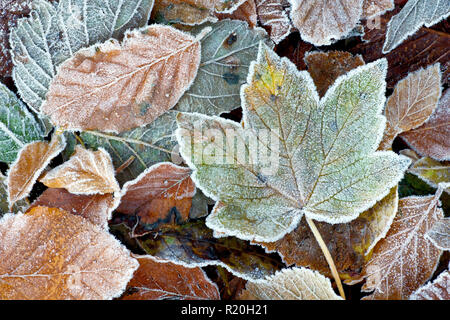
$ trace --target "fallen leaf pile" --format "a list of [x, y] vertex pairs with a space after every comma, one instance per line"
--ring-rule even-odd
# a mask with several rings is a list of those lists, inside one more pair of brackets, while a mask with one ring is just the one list
[[449, 254], [450, 246], [450, 159], [449, 26], [450, 2], [446, 0], [280, 0], [83, 0], [0, 0], [0, 299], [13, 300], [111, 299], [124, 300], [352, 300], [450, 300]]

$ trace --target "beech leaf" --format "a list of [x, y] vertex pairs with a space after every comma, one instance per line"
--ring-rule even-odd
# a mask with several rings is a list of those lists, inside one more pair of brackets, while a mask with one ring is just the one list
[[137, 261], [130, 257], [130, 252], [112, 236], [83, 218], [60, 210], [43, 207], [35, 207], [28, 214], [6, 215], [0, 220], [0, 290], [0, 299], [52, 300], [65, 299], [111, 299], [120, 295], [124, 290], [133, 273], [138, 267]]
[[434, 281], [420, 288], [416, 291], [410, 296], [410, 300], [450, 300], [450, 274], [448, 269], [439, 275]]
[[4, 85], [0, 82], [0, 162], [12, 163], [16, 159], [19, 152], [27, 143], [42, 140], [45, 135], [44, 130], [41, 125], [28, 110], [24, 104]]
[[291, 33], [293, 28], [286, 9], [285, 10], [285, 6], [289, 2], [285, 0], [280, 1], [278, 0], [254, 0], [256, 3], [256, 7], [258, 18], [262, 26], [270, 28], [270, 32], [269, 33], [272, 40], [277, 44], [283, 40]]
[[257, 26], [257, 16], [255, 0], [245, 0], [236, 10], [231, 13], [223, 13], [225, 14], [219, 13], [215, 15], [221, 20], [228, 19], [235, 20], [239, 20], [247, 22], [250, 27], [253, 28]]
[[147, 23], [153, 4], [153, 0], [129, 0], [125, 1], [107, 0], [60, 0], [56, 5], [44, 0], [33, 0], [30, 17], [19, 20], [16, 27], [11, 30], [10, 39], [12, 56], [14, 65], [13, 74], [14, 81], [23, 100], [36, 111], [40, 110], [41, 105], [45, 99], [51, 81], [57, 72], [58, 66], [82, 48], [114, 38], [120, 39], [127, 29], [142, 27]]
[[68, 161], [48, 172], [40, 181], [50, 188], [64, 188], [71, 193], [81, 195], [105, 194], [119, 192], [120, 188], [114, 176], [114, 170], [110, 156], [103, 148], [96, 151], [87, 150], [80, 146], [77, 146], [73, 155]]
[[395, 5], [393, 0], [364, 0], [363, 9], [363, 14], [362, 16], [367, 19], [373, 18], [380, 15], [384, 14], [387, 11], [394, 9]]
[[427, 232], [426, 237], [428, 239], [438, 248], [442, 250], [450, 250], [450, 218], [444, 218], [435, 222], [431, 229]]
[[25, 200], [27, 199], [17, 201], [13, 206], [11, 209], [8, 202], [8, 196], [7, 179], [1, 172], [0, 174], [0, 219], [4, 214], [8, 213], [12, 213], [23, 212], [29, 207], [29, 203]]
[[139, 263], [139, 267], [128, 285], [122, 300], [220, 300], [220, 295], [217, 286], [212, 282], [208, 278], [202, 269], [198, 267], [191, 268], [175, 264], [169, 261], [150, 256], [138, 256], [137, 259]]
[[[290, 61], [278, 57], [270, 48], [261, 43], [257, 62], [252, 63], [247, 84], [242, 87], [244, 117], [242, 125], [225, 119], [195, 114], [179, 114], [177, 134], [182, 156], [194, 171], [192, 178], [200, 189], [209, 197], [218, 201], [211, 214], [207, 218], [207, 225], [214, 230], [249, 240], [269, 242], [278, 240], [295, 228], [304, 213], [310, 218], [331, 223], [342, 223], [349, 222], [387, 195], [390, 189], [400, 180], [410, 161], [391, 152], [375, 152], [384, 127], [384, 117], [380, 114], [384, 101], [386, 61], [382, 60], [360, 67], [339, 78], [320, 101], [312, 80], [307, 71], [299, 72]], [[233, 158], [234, 148], [226, 147], [223, 138], [230, 130], [246, 148], [238, 150], [251, 160], [244, 163]], [[257, 150], [248, 145], [249, 141], [258, 141], [256, 130], [269, 130], [272, 134], [271, 142], [278, 146], [278, 150], [267, 151], [267, 141], [260, 142]], [[213, 129], [221, 135], [216, 139], [206, 138], [205, 131]], [[224, 156], [217, 161], [212, 161], [208, 152], [218, 152]], [[263, 158], [271, 154], [269, 164]], [[225, 162], [224, 158], [232, 159], [231, 164]]]
[[96, 225], [106, 230], [108, 229], [108, 222], [111, 218], [113, 209], [118, 206], [112, 194], [99, 195], [101, 194], [89, 195], [78, 195], [70, 193], [66, 189], [48, 188], [37, 200], [33, 202], [30, 208], [41, 206], [42, 207], [57, 208], [65, 211], [69, 213], [81, 216]]
[[448, 138], [450, 135], [450, 114], [449, 110], [450, 102], [450, 90], [447, 89], [440, 100], [438, 106], [428, 120], [421, 126], [417, 128], [401, 134], [401, 138], [406, 141], [407, 144], [423, 156], [427, 156], [437, 160], [450, 160], [450, 141]]
[[127, 33], [122, 44], [112, 40], [105, 43], [81, 50], [60, 66], [56, 77], [52, 80], [46, 100], [42, 106], [43, 113], [49, 116], [54, 124], [68, 130], [97, 130], [116, 133], [125, 131], [151, 123], [160, 115], [172, 108], [190, 85], [196, 76], [200, 60], [200, 44], [198, 39], [168, 26], [153, 25], [142, 30], [137, 30]]
[[8, 202], [11, 207], [18, 201], [27, 197], [32, 189], [35, 183], [52, 159], [56, 157], [65, 147], [65, 138], [61, 135], [55, 135], [51, 142], [41, 141], [33, 142], [28, 144], [23, 147], [14, 163], [12, 164], [8, 173], [7, 183], [8, 187]]
[[317, 46], [327, 45], [346, 36], [352, 31], [359, 21], [361, 17], [363, 9], [363, 0], [338, 0], [334, 1], [320, 0], [290, 0], [292, 5], [291, 18], [294, 25], [300, 32], [302, 39]]
[[444, 188], [440, 187], [434, 196], [412, 196], [400, 199], [399, 204], [399, 210], [386, 237], [378, 242], [373, 251], [371, 259], [364, 268], [364, 273], [367, 278], [362, 291], [373, 291], [373, 293], [363, 299], [408, 299], [410, 295], [430, 278], [437, 267], [442, 251], [436, 248], [425, 236], [435, 222], [443, 217], [443, 213], [439, 206], [439, 198]]
[[192, 199], [196, 191], [194, 183], [190, 178], [191, 172], [189, 168], [177, 166], [171, 163], [159, 163], [147, 169], [138, 177], [134, 180], [127, 182], [123, 187], [121, 201], [117, 211], [124, 214], [139, 216], [140, 220], [147, 225], [166, 223], [173, 219], [178, 223], [188, 220], [192, 203]]
[[323, 276], [319, 273], [305, 268], [293, 268], [291, 269], [284, 269], [278, 272], [274, 275], [258, 282], [247, 282], [246, 289], [239, 298], [243, 300], [343, 300], [333, 290], [329, 279]]
[[444, 19], [450, 15], [450, 2], [447, 0], [410, 0], [405, 5], [400, 12], [391, 19], [388, 25], [385, 42], [383, 48], [383, 53], [388, 53], [402, 43], [405, 39], [419, 30], [423, 25], [429, 27]]
[[380, 145], [380, 149], [386, 150], [390, 148], [395, 137], [399, 134], [418, 127], [424, 123], [431, 115], [436, 108], [441, 94], [441, 77], [439, 64], [434, 64], [426, 69], [422, 69], [410, 74], [404, 79], [399, 82], [395, 88], [393, 93], [389, 98], [386, 105], [385, 112], [387, 120], [387, 124], [383, 139]]

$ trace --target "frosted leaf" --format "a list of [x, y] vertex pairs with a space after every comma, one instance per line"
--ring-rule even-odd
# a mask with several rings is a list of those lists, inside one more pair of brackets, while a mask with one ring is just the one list
[[247, 282], [246, 290], [241, 293], [239, 299], [244, 300], [343, 300], [333, 291], [330, 280], [319, 273], [305, 268], [293, 268], [291, 269], [284, 269], [278, 272], [274, 275], [258, 282]]
[[450, 13], [450, 1], [446, 0], [409, 0], [398, 14], [393, 17], [389, 22], [385, 42], [383, 48], [383, 53], [388, 53], [402, 43], [405, 39], [419, 30], [423, 25], [429, 27], [448, 17]]
[[418, 127], [424, 123], [431, 115], [436, 108], [441, 94], [441, 82], [440, 65], [437, 63], [425, 69], [421, 69], [413, 73], [411, 73], [397, 84], [385, 107], [385, 115], [387, 119], [387, 123], [382, 142], [380, 144], [380, 149], [385, 150], [390, 149], [393, 141], [398, 134], [405, 132]]
[[253, 28], [257, 26], [257, 18], [256, 5], [254, 0], [245, 0], [236, 10], [231, 13], [216, 13], [216, 15], [220, 20], [229, 19], [235, 20], [239, 20], [247, 22], [250, 27]]
[[[362, 280], [361, 270], [369, 258], [369, 253], [379, 240], [386, 235], [397, 212], [398, 202], [398, 196], [397, 187], [394, 187], [388, 195], [371, 208], [362, 213], [359, 217], [349, 223], [332, 225], [324, 222], [317, 222], [316, 225], [333, 259], [341, 278], [352, 284]], [[288, 266], [294, 265], [300, 267], [306, 267], [315, 270], [328, 277], [332, 277], [329, 266], [317, 242], [306, 221], [303, 218], [298, 227], [278, 241], [270, 243], [259, 243], [269, 252], [277, 252]]]
[[450, 300], [450, 274], [448, 269], [439, 275], [435, 280], [420, 288], [411, 295], [409, 299], [412, 300]]
[[273, 41], [277, 44], [287, 37], [292, 31], [292, 25], [288, 15], [287, 10], [284, 5], [287, 1], [271, 0], [254, 0], [256, 4], [258, 19], [263, 27], [270, 27], [270, 36]]
[[78, 51], [75, 55], [60, 66], [57, 74], [51, 83], [46, 100], [42, 106], [42, 112], [50, 117], [54, 124], [68, 130], [97, 130], [109, 132], [122, 132], [151, 123], [160, 115], [172, 108], [190, 85], [196, 76], [200, 60], [200, 40], [169, 26], [153, 25], [142, 30], [137, 30], [127, 33], [124, 40], [121, 44], [113, 40]]
[[320, 52], [318, 51], [315, 52], [310, 52], [306, 54], [304, 59], [307, 66], [309, 74], [311, 75], [320, 97], [323, 97], [328, 89], [335, 81], [338, 77], [345, 74], [356, 67], [366, 64], [360, 55], [354, 56], [347, 52], [339, 51]]
[[292, 5], [291, 18], [294, 25], [300, 32], [302, 39], [317, 46], [329, 45], [335, 41], [345, 37], [354, 29], [359, 21], [362, 14], [363, 4], [363, 0], [337, 0], [333, 1], [323, 0], [290, 0]]
[[376, 17], [383, 14], [387, 11], [394, 9], [395, 5], [393, 0], [364, 0], [362, 17], [367, 19]]
[[100, 194], [92, 195], [76, 195], [70, 193], [64, 189], [48, 188], [43, 193], [31, 206], [31, 208], [41, 206], [52, 208], [58, 208], [72, 214], [78, 215], [88, 220], [92, 223], [108, 231], [108, 222], [111, 218], [113, 209], [117, 206], [117, 201], [112, 194], [98, 195]]
[[130, 159], [134, 159], [121, 172], [117, 173], [117, 179], [121, 185], [136, 178], [147, 168], [159, 162], [167, 161], [171, 161], [173, 157], [177, 156], [178, 152], [176, 148], [176, 139], [173, 133], [176, 128], [176, 116], [177, 112], [170, 110], [156, 119], [154, 122], [144, 127], [137, 128], [118, 134], [108, 134], [92, 131], [86, 132], [82, 132], [80, 136], [85, 145], [95, 149], [102, 148], [109, 152], [114, 164], [114, 168], [119, 168]]
[[111, 299], [120, 295], [124, 290], [133, 273], [138, 268], [138, 262], [130, 256], [130, 252], [111, 235], [83, 218], [60, 210], [43, 207], [35, 207], [28, 214], [5, 215], [0, 221], [0, 299], [41, 300], [86, 299]]
[[11, 213], [23, 212], [27, 209], [29, 205], [28, 201], [24, 200], [20, 200], [10, 209], [8, 201], [8, 193], [6, 177], [1, 173], [0, 174], [0, 219], [4, 214], [13, 212]]
[[[242, 125], [232, 121], [196, 114], [179, 114], [177, 135], [182, 156], [195, 171], [192, 177], [198, 187], [208, 196], [218, 201], [212, 213], [207, 219], [207, 225], [214, 230], [249, 240], [264, 241], [276, 241], [295, 228], [303, 214], [314, 219], [331, 223], [349, 222], [387, 195], [389, 191], [401, 178], [410, 161], [391, 152], [375, 152], [384, 127], [384, 118], [381, 114], [384, 100], [386, 61], [382, 60], [360, 67], [337, 79], [324, 97], [320, 101], [312, 80], [307, 71], [299, 72], [289, 60], [280, 58], [270, 49], [262, 43], [257, 62], [253, 63], [248, 78], [248, 84], [243, 86], [242, 91], [244, 117]], [[216, 149], [220, 151], [225, 159], [233, 159], [234, 148], [225, 148], [222, 139], [195, 139], [210, 128], [223, 135], [231, 131], [246, 147], [239, 150], [242, 161], [233, 160], [229, 163], [211, 161], [208, 151]], [[258, 141], [257, 130], [270, 130], [272, 134], [271, 142], [279, 149], [267, 150], [267, 141], [259, 141], [257, 151], [249, 145], [249, 141]], [[189, 149], [195, 129], [193, 152]], [[207, 156], [201, 156], [204, 150]]]
[[435, 222], [431, 229], [427, 232], [426, 237], [428, 239], [438, 248], [442, 250], [450, 250], [450, 218], [444, 218]]
[[52, 159], [56, 157], [64, 149], [66, 144], [63, 135], [59, 136], [55, 134], [51, 142], [42, 141], [32, 142], [24, 146], [21, 150], [15, 162], [12, 164], [8, 173], [7, 181], [8, 189], [8, 202], [11, 207], [18, 201], [27, 197], [32, 189], [35, 183]]
[[131, 215], [137, 215], [143, 223], [150, 225], [158, 225], [162, 223], [168, 223], [174, 220], [177, 224], [188, 220], [193, 198], [196, 190], [193, 182], [190, 177], [191, 173], [191, 169], [184, 167], [180, 167], [168, 162], [156, 164], [147, 169], [134, 180], [125, 183], [121, 191], [122, 195], [120, 205], [116, 210], [121, 213]]
[[447, 89], [443, 94], [439, 102], [438, 106], [428, 120], [421, 126], [417, 128], [401, 134], [401, 138], [406, 141], [407, 144], [423, 156], [428, 156], [437, 160], [450, 160], [450, 139], [447, 138], [450, 136], [450, 90]]
[[363, 299], [389, 300], [394, 299], [406, 299], [432, 276], [438, 264], [442, 251], [436, 248], [425, 236], [435, 222], [443, 217], [443, 212], [439, 205], [439, 198], [443, 191], [440, 187], [435, 195], [427, 196], [412, 196], [400, 199], [399, 204], [399, 211], [395, 218], [389, 231], [384, 239], [380, 240], [373, 250], [371, 259], [364, 268], [364, 273], [366, 277], [366, 283], [362, 286], [363, 291], [373, 291], [373, 293]]
[[14, 81], [23, 100], [36, 111], [39, 111], [58, 66], [82, 48], [113, 38], [121, 38], [127, 29], [139, 27], [146, 25], [153, 5], [153, 0], [130, 0], [126, 1], [108, 0], [60, 0], [58, 4], [52, 4], [44, 0], [33, 0], [33, 9], [29, 17], [19, 20], [17, 26], [11, 30], [10, 38], [12, 56], [14, 65], [13, 74]]
[[[250, 29], [246, 23], [242, 21], [238, 21], [224, 20], [212, 25], [212, 31], [207, 34], [201, 41], [202, 49], [202, 58], [197, 77], [191, 87], [180, 100], [176, 107], [177, 110], [185, 112], [197, 112], [209, 115], [217, 115], [240, 107], [241, 103], [240, 98], [240, 86], [245, 83], [251, 61], [256, 59], [258, 51], [258, 45], [261, 40], [271, 46], [271, 42], [266, 33], [263, 29]], [[192, 32], [197, 33], [202, 29], [199, 27]]]
[[27, 143], [42, 140], [45, 135], [44, 130], [40, 124], [28, 110], [24, 104], [4, 85], [0, 82], [0, 162], [12, 163], [16, 159], [19, 152]]
[[216, 284], [209, 280], [204, 271], [198, 267], [194, 267], [190, 268], [148, 255], [149, 256], [140, 256], [136, 257], [140, 266], [129, 283], [126, 291], [121, 300], [220, 300], [220, 294]]
[[103, 148], [96, 151], [87, 150], [80, 146], [76, 146], [75, 152], [69, 160], [48, 172], [40, 181], [50, 188], [64, 188], [71, 193], [81, 195], [105, 194], [110, 193], [119, 192], [120, 188], [115, 178], [114, 170], [110, 156]]
[[[414, 174], [426, 182], [432, 187], [437, 188], [439, 183], [444, 182], [450, 182], [450, 165], [449, 161], [441, 162], [432, 159], [427, 157], [424, 157], [414, 162], [412, 166], [408, 170], [409, 172]], [[445, 191], [449, 192], [450, 190], [446, 189]]]

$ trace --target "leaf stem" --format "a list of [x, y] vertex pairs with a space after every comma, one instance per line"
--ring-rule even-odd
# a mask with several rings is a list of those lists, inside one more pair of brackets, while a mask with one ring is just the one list
[[341, 281], [332, 257], [323, 239], [320, 234], [320, 233], [312, 219], [309, 218], [305, 216], [307, 222], [324, 255], [329, 266], [338, 288], [340, 294], [343, 299], [345, 300], [345, 295]]

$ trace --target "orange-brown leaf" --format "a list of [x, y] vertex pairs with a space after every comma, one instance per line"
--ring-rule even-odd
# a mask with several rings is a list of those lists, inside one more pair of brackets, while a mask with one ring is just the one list
[[394, 9], [395, 5], [393, 0], [364, 0], [363, 11], [362, 17], [367, 18], [372, 18], [376, 16], [380, 15], [386, 12], [387, 11]]
[[138, 266], [137, 261], [130, 257], [129, 251], [116, 240], [113, 236], [81, 217], [73, 215], [61, 210], [42, 207], [36, 207], [26, 214], [6, 215], [0, 221], [0, 299], [40, 299], [44, 300], [67, 299], [110, 299], [121, 294]]
[[443, 217], [443, 213], [439, 206], [439, 198], [443, 191], [441, 186], [435, 195], [421, 197], [416, 195], [399, 200], [399, 211], [392, 224], [391, 228], [385, 238], [379, 241], [375, 247], [371, 258], [365, 267], [363, 272], [367, 280], [363, 287], [363, 291], [374, 291], [371, 295], [363, 299], [381, 299], [408, 299], [411, 294], [428, 280], [432, 276], [439, 261], [442, 251], [435, 247], [425, 236], [428, 231], [437, 220]]
[[277, 44], [287, 37], [291, 33], [293, 29], [292, 25], [287, 12], [286, 7], [289, 5], [287, 0], [278, 1], [280, 0], [254, 0], [256, 3], [256, 7], [258, 19], [262, 26], [270, 29], [270, 38]]
[[12, 165], [9, 171], [7, 180], [8, 190], [8, 201], [11, 208], [17, 201], [18, 201], [28, 196], [36, 181], [52, 159], [58, 155], [65, 147], [65, 141], [63, 135], [57, 136], [55, 135], [51, 142], [40, 141], [30, 143], [24, 146], [20, 152], [16, 160]]
[[148, 124], [175, 105], [196, 76], [200, 60], [200, 43], [197, 38], [168, 26], [153, 25], [145, 29], [127, 33], [122, 44], [112, 39], [102, 44], [81, 50], [60, 66], [58, 73], [51, 83], [46, 101], [42, 107], [43, 112], [49, 116], [54, 124], [67, 129], [82, 130], [97, 130], [111, 132], [121, 132]]
[[134, 180], [126, 183], [123, 188], [121, 202], [116, 211], [126, 214], [133, 214], [138, 215], [143, 223], [148, 224], [157, 224], [165, 222], [171, 222], [172, 218], [179, 222], [188, 220], [193, 197], [196, 191], [194, 183], [190, 178], [191, 172], [189, 168], [177, 166], [171, 163], [160, 163], [149, 168], [141, 174]]
[[140, 265], [129, 284], [122, 300], [164, 300], [168, 299], [173, 300], [219, 300], [220, 296], [216, 285], [208, 279], [202, 269], [198, 267], [190, 268], [175, 264], [174, 263], [151, 256], [136, 257]]
[[115, 178], [115, 173], [111, 158], [105, 150], [101, 148], [97, 151], [93, 151], [85, 149], [79, 145], [77, 145], [74, 153], [68, 161], [48, 172], [40, 181], [50, 188], [64, 188], [74, 194], [83, 194], [88, 195], [113, 193], [121, 190]]
[[450, 300], [450, 273], [448, 269], [439, 275], [434, 281], [420, 288], [415, 292], [411, 295], [410, 300], [446, 300], [446, 301]]
[[347, 52], [337, 51], [331, 51], [329, 52], [314, 52], [308, 53], [305, 57], [305, 61], [308, 67], [308, 71], [314, 81], [320, 96], [324, 96], [329, 87], [333, 84], [338, 77], [345, 74], [351, 70], [356, 68], [359, 66], [364, 65], [364, 61], [360, 55], [354, 56]]
[[217, 13], [216, 15], [220, 20], [227, 19], [232, 19], [246, 21], [252, 29], [257, 25], [257, 16], [256, 9], [255, 0], [245, 0], [236, 10], [231, 13]]
[[92, 223], [101, 227], [107, 230], [108, 224], [108, 220], [111, 218], [112, 212], [116, 205], [116, 201], [112, 194], [98, 195], [100, 194], [90, 195], [76, 195], [70, 193], [64, 189], [49, 188], [32, 204], [30, 208], [41, 206], [52, 208], [58, 208], [67, 212], [84, 217]]
[[407, 144], [423, 156], [427, 156], [441, 161], [444, 160], [450, 160], [450, 109], [450, 90], [447, 89], [440, 100], [438, 106], [428, 120], [421, 126], [417, 128], [401, 134], [401, 138], [405, 140]]

